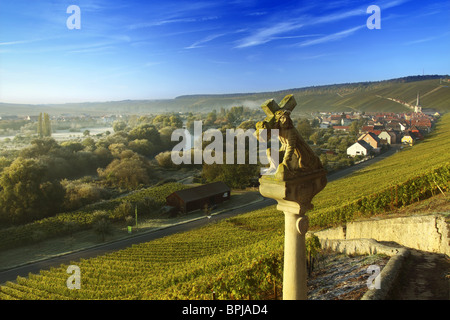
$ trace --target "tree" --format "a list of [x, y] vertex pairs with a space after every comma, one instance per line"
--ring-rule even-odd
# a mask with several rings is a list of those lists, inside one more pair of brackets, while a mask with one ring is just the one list
[[311, 123], [311, 127], [315, 128], [319, 128], [320, 127], [320, 123], [319, 120], [320, 119], [314, 118]]
[[112, 126], [115, 133], [116, 132], [123, 131], [127, 126], [126, 122], [122, 121], [114, 121]]
[[159, 133], [155, 126], [150, 124], [142, 124], [132, 129], [129, 133], [128, 137], [129, 141], [139, 139], [146, 139], [154, 145], [159, 146], [161, 142]]
[[[251, 185], [253, 180], [258, 177], [259, 171], [259, 166], [254, 164], [218, 164], [214, 163], [209, 165], [203, 163], [202, 174], [202, 178], [209, 182], [222, 181], [226, 183], [229, 187], [242, 189], [247, 187]], [[225, 159], [225, 153], [224, 156]]]
[[320, 140], [321, 136], [321, 132], [319, 131], [315, 131], [309, 138], [312, 142], [313, 140], [314, 145], [317, 145]]
[[250, 120], [246, 120], [248, 121], [243, 121], [238, 127], [238, 128], [246, 130], [249, 129], [255, 129], [256, 123], [256, 121]]
[[38, 160], [34, 159], [26, 159], [19, 157], [7, 168], [1, 173], [0, 180], [0, 186], [2, 190], [0, 194], [0, 212], [2, 220], [13, 223], [21, 223], [30, 222], [38, 219], [56, 214], [60, 209], [64, 199], [64, 190], [60, 183], [56, 181], [50, 181], [48, 178], [48, 168]]
[[90, 137], [86, 137], [81, 143], [84, 147], [87, 150], [91, 151], [95, 150], [95, 140]]
[[350, 125], [349, 131], [351, 135], [357, 136], [359, 134], [361, 126], [359, 122], [357, 121], [352, 121]]
[[43, 116], [43, 122], [42, 126], [43, 134], [44, 137], [50, 137], [52, 133], [51, 124], [50, 120], [49, 115], [48, 113], [44, 113]]
[[38, 118], [38, 122], [37, 131], [39, 138], [42, 138], [43, 136], [43, 122], [42, 113], [40, 113]]
[[336, 147], [339, 142], [339, 138], [335, 136], [331, 136], [328, 140], [327, 144], [328, 148], [332, 149], [336, 148]]
[[[173, 127], [164, 127], [159, 130], [160, 137], [161, 143], [161, 149], [164, 150], [171, 150], [177, 143], [177, 141], [171, 141], [171, 138], [173, 131], [177, 128]], [[157, 149], [153, 147], [153, 151]]]
[[231, 112], [234, 116], [236, 120], [240, 120], [242, 117], [244, 113], [244, 107], [242, 106], [233, 106], [229, 111], [230, 114]]
[[179, 168], [182, 166], [178, 166], [174, 164], [171, 158], [171, 151], [165, 151], [167, 152], [162, 152], [155, 156], [156, 161], [157, 161], [159, 166], [166, 168]]
[[80, 151], [84, 149], [85, 146], [82, 143], [74, 141], [65, 141], [60, 144], [63, 148], [70, 150], [70, 152], [75, 153]]
[[321, 154], [319, 157], [323, 166], [325, 167], [327, 166], [329, 161], [328, 162], [328, 158], [326, 154]]
[[129, 150], [133, 155], [130, 157], [122, 157], [122, 158], [113, 160], [105, 169], [98, 169], [99, 176], [111, 184], [120, 187], [130, 189], [135, 189], [142, 185], [146, 185], [150, 183], [149, 171], [150, 167], [147, 161], [138, 155]]
[[237, 119], [235, 114], [231, 112], [228, 112], [226, 116], [227, 122], [230, 124], [234, 124], [234, 123]]
[[0, 173], [6, 168], [10, 166], [13, 160], [11, 160], [3, 156], [1, 157], [0, 158]]
[[134, 206], [129, 202], [127, 201], [125, 201], [121, 203], [113, 210], [113, 215], [114, 219], [123, 219], [125, 218], [134, 216]]
[[205, 123], [206, 126], [209, 126], [214, 124], [214, 123], [217, 119], [217, 114], [215, 108], [212, 112], [208, 113]]
[[129, 141], [128, 147], [133, 151], [139, 154], [146, 156], [150, 156], [154, 150], [154, 146], [146, 139], [137, 139], [130, 142]]
[[44, 155], [52, 155], [56, 153], [62, 147], [52, 138], [47, 138], [38, 138], [31, 141], [31, 146], [28, 147], [21, 150], [20, 155], [25, 158], [37, 158]]
[[297, 129], [301, 136], [305, 138], [303, 139], [306, 139], [311, 136], [311, 135], [313, 132], [313, 130], [310, 124], [309, 120], [305, 119], [301, 119], [303, 120], [300, 120], [297, 126]]
[[123, 151], [127, 150], [127, 148], [125, 144], [121, 143], [114, 143], [110, 145], [109, 145], [108, 149], [110, 150], [112, 156], [118, 158], [120, 158]]
[[348, 143], [347, 139], [341, 139], [340, 143], [337, 145], [337, 149], [340, 153], [345, 154], [346, 154], [347, 150], [347, 149], [351, 144]]
[[64, 179], [62, 183], [65, 190], [64, 209], [69, 211], [77, 209], [85, 205], [96, 202], [100, 200], [105, 197], [109, 197], [110, 195], [108, 191], [93, 184], [85, 183], [79, 183], [71, 181]]
[[112, 226], [107, 213], [103, 211], [98, 211], [94, 213], [94, 220], [92, 225], [94, 232], [102, 238], [102, 242], [104, 242], [106, 237], [107, 236], [112, 234], [113, 233], [112, 228]]
[[170, 126], [176, 128], [182, 128], [183, 124], [183, 122], [181, 118], [177, 115], [173, 115], [171, 116], [170, 117]]

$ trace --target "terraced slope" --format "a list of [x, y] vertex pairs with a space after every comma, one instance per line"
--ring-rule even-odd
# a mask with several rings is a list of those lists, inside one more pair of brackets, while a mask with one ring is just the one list
[[[259, 299], [275, 285], [282, 283], [281, 276], [283, 253], [283, 215], [273, 206], [206, 226], [200, 229], [178, 234], [91, 259], [72, 262], [81, 270], [81, 290], [69, 290], [65, 284], [69, 276], [66, 272], [68, 265], [55, 268], [25, 278], [19, 277], [16, 282], [10, 282], [0, 288], [0, 299], [211, 299], [213, 290], [217, 299]], [[359, 209], [370, 206], [362, 213], [368, 215], [383, 209], [383, 199], [395, 189], [398, 197], [396, 205], [417, 201], [438, 192], [438, 186], [445, 191], [449, 191], [450, 165], [449, 160], [450, 134], [450, 114], [444, 116], [438, 124], [435, 132], [423, 142], [346, 178], [332, 182], [314, 199], [315, 209], [309, 213], [313, 227], [338, 222], [341, 217], [350, 218], [349, 212], [356, 216]], [[362, 207], [348, 205], [358, 202]], [[344, 216], [338, 216], [342, 212], [346, 212]]]

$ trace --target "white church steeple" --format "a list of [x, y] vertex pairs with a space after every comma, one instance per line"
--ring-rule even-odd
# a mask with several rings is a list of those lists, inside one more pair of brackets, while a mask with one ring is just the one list
[[420, 97], [418, 92], [417, 95], [416, 105], [414, 109], [415, 114], [416, 113], [420, 113], [422, 112], [422, 108], [420, 104]]

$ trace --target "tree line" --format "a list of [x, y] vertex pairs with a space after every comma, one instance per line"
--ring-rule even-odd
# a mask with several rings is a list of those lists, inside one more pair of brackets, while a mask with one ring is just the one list
[[171, 149], [174, 145], [170, 140], [172, 131], [182, 126], [182, 120], [176, 116], [168, 116], [168, 122], [162, 117], [139, 117], [127, 122], [118, 122], [114, 124], [115, 133], [98, 138], [87, 136], [81, 141], [72, 140], [59, 143], [47, 135], [51, 133], [48, 114], [41, 114], [38, 120], [40, 133], [27, 147], [0, 158], [0, 222], [3, 226], [26, 223], [69, 210], [73, 210], [82, 205], [111, 195], [111, 189], [132, 190], [157, 182], [159, 178], [151, 163], [153, 157], [162, 151]]

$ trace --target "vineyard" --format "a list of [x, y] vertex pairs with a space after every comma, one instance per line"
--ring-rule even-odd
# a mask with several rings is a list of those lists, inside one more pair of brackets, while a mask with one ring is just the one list
[[[73, 212], [61, 213], [55, 216], [43, 219], [24, 225], [11, 227], [0, 230], [0, 250], [36, 242], [42, 239], [36, 239], [36, 234], [40, 234], [45, 235], [45, 238], [51, 238], [67, 234], [69, 231], [73, 232], [87, 229], [91, 227], [97, 212], [104, 211], [108, 214], [110, 221], [124, 220], [124, 217], [116, 214], [114, 210], [122, 203], [127, 202], [137, 205], [140, 212], [158, 212], [158, 209], [165, 205], [166, 197], [174, 191], [180, 190], [189, 187], [180, 183], [168, 183], [163, 185], [149, 188], [127, 195], [123, 197], [87, 206], [79, 210]], [[152, 210], [146, 210], [147, 208]]]
[[434, 131], [424, 140], [409, 150], [401, 151], [384, 160], [370, 166], [347, 177], [328, 184], [325, 189], [316, 196], [313, 200], [315, 208], [308, 213], [312, 221], [312, 225], [322, 228], [327, 227], [356, 218], [362, 214], [366, 216], [398, 206], [403, 206], [441, 192], [440, 188], [443, 192], [449, 191], [450, 114], [446, 114], [438, 122]]
[[[31, 274], [27, 277], [18, 277], [16, 282], [9, 282], [0, 288], [0, 299], [211, 299], [214, 291], [216, 299], [265, 299], [265, 293], [277, 286], [281, 289], [282, 277], [284, 223], [283, 214], [272, 207], [254, 211], [191, 231], [177, 234], [87, 260], [74, 261], [70, 264], [79, 266], [81, 273], [81, 290], [71, 290], [66, 287], [68, 265], [41, 271], [38, 275]], [[435, 194], [449, 191], [450, 165], [447, 152], [450, 148], [450, 114], [445, 116], [438, 122], [435, 132], [424, 141], [409, 149], [396, 154], [348, 177], [329, 183], [326, 188], [312, 200], [316, 208], [308, 213], [311, 222], [309, 227], [317, 229], [334, 225], [360, 217], [365, 217], [422, 200]]]
[[216, 292], [218, 298], [232, 298], [236, 299], [247, 298], [254, 290], [255, 284], [264, 283], [270, 271], [273, 278], [280, 277], [280, 264], [282, 253], [282, 239], [283, 221], [280, 215], [274, 215], [271, 209], [256, 211], [244, 217], [234, 218], [193, 231], [137, 245], [127, 249], [91, 259], [74, 262], [81, 270], [81, 290], [70, 290], [65, 286], [68, 276], [66, 272], [68, 265], [46, 271], [41, 271], [41, 275], [31, 275], [27, 278], [18, 277], [17, 283], [9, 283], [0, 290], [0, 298], [39, 299], [174, 299], [193, 298], [206, 299], [211, 298], [212, 289]]

